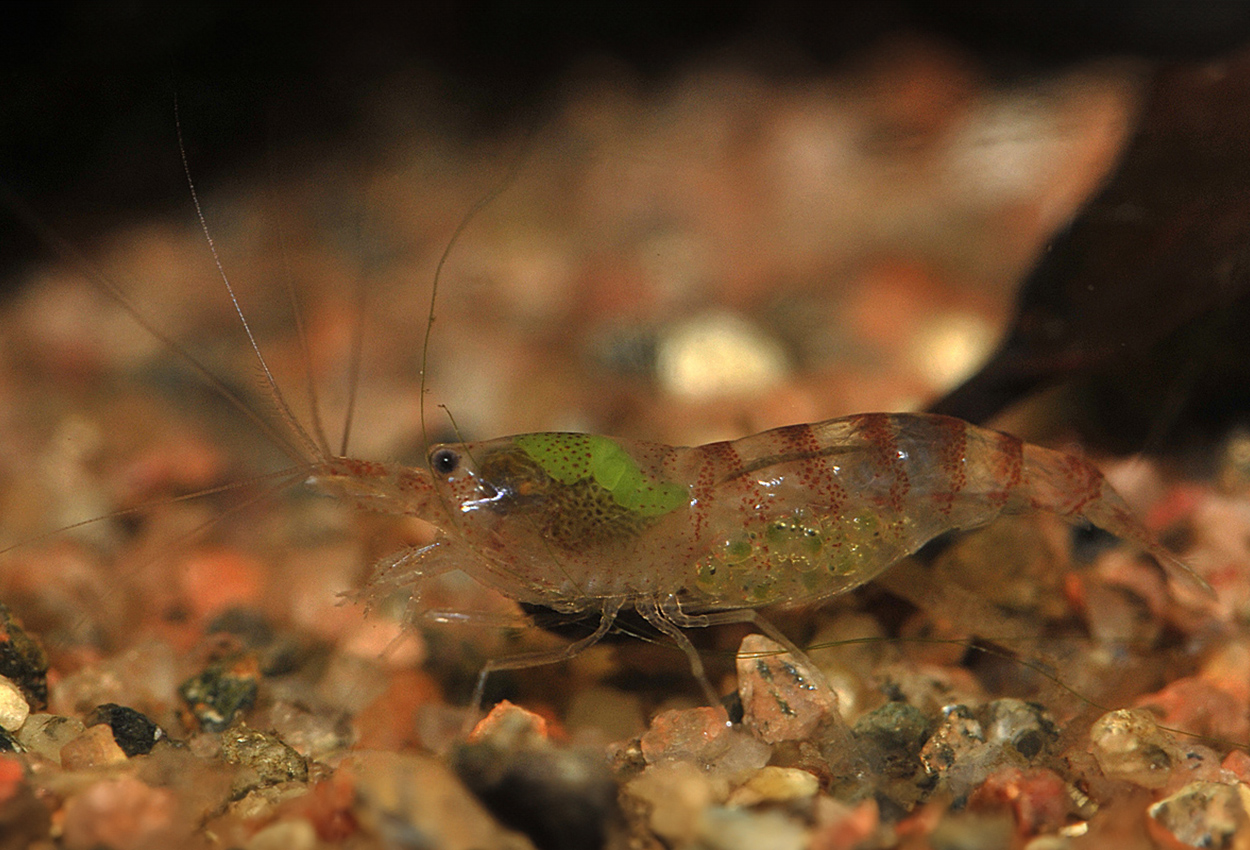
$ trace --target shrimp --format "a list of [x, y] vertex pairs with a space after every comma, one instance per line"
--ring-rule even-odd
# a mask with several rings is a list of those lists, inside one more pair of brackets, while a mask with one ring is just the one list
[[[424, 468], [361, 460], [331, 449], [317, 418], [310, 432], [297, 420], [264, 359], [214, 247], [182, 150], [196, 215], [286, 434], [270, 428], [192, 357], [148, 322], [107, 278], [89, 275], [145, 328], [191, 364], [282, 447], [296, 464], [276, 477], [303, 478], [315, 487], [360, 509], [425, 519], [438, 529], [431, 543], [393, 553], [377, 564], [364, 597], [397, 590], [410, 595], [409, 618], [443, 613], [422, 610], [421, 591], [428, 581], [456, 569], [516, 601], [599, 618], [593, 633], [562, 648], [490, 660], [478, 678], [472, 705], [478, 707], [490, 672], [565, 660], [590, 647], [610, 631], [619, 613], [630, 607], [681, 647], [709, 703], [718, 701], [698, 653], [682, 629], [729, 623], [750, 623], [797, 656], [803, 653], [758, 612], [765, 607], [815, 604], [859, 587], [945, 532], [983, 526], [1002, 514], [1041, 510], [1104, 529], [1152, 555], [1173, 576], [1209, 592], [1204, 581], [1157, 543], [1092, 463], [949, 417], [929, 414], [873, 413], [779, 428], [735, 440], [685, 447], [577, 433], [529, 433], [483, 441], [432, 446]], [[436, 270], [422, 358], [427, 360], [438, 281]], [[440, 268], [481, 202], [461, 222], [438, 263]]]
[[[490, 672], [567, 660], [603, 639], [621, 610], [629, 606], [682, 649], [710, 705], [719, 702], [696, 649], [681, 628], [749, 622], [798, 657], [803, 652], [758, 612], [758, 608], [816, 603], [858, 587], [945, 532], [984, 526], [1001, 514], [1034, 510], [1099, 527], [1150, 553], [1172, 576], [1211, 594], [1210, 585], [1155, 541], [1097, 469], [1085, 460], [938, 414], [871, 413], [779, 428], [731, 441], [684, 447], [580, 433], [529, 433], [476, 442], [433, 445], [424, 469], [356, 459], [333, 453], [316, 418], [312, 434], [293, 415], [260, 350], [216, 252], [179, 137], [189, 188], [207, 242], [276, 408], [295, 440], [278, 439], [316, 487], [363, 510], [422, 518], [439, 529], [433, 542], [383, 558], [370, 582], [370, 591], [401, 590], [410, 594], [409, 616], [419, 615], [422, 584], [454, 569], [519, 602], [544, 606], [563, 613], [597, 614], [600, 622], [591, 634], [560, 649], [489, 660], [478, 677], [471, 705], [477, 711]], [[422, 355], [427, 361], [441, 268], [469, 220], [511, 180], [511, 174], [462, 219], [436, 266]]]
[[440, 529], [433, 542], [386, 559], [374, 579], [374, 586], [411, 591], [416, 605], [422, 581], [455, 568], [520, 602], [539, 604], [562, 612], [599, 614], [599, 626], [591, 635], [561, 650], [489, 662], [478, 681], [477, 701], [489, 671], [566, 659], [606, 635], [620, 610], [630, 607], [680, 645], [710, 702], [717, 700], [696, 651], [680, 628], [735, 622], [751, 623], [793, 651], [798, 650], [756, 612], [758, 608], [816, 603], [864, 584], [942, 533], [985, 525], [1004, 512], [1044, 511], [1101, 528], [1148, 552], [1174, 577], [1207, 590], [1206, 582], [1158, 544], [1096, 468], [1085, 460], [942, 415], [873, 413], [779, 428], [734, 440], [685, 448], [578, 433], [534, 433], [430, 448], [426, 469], [334, 458], [317, 465], [311, 483], [362, 508], [421, 517]]

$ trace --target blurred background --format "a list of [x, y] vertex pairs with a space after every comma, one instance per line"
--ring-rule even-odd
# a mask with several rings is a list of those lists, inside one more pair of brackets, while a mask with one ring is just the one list
[[[1141, 516], [1221, 591], [1217, 609], [1174, 605], [1150, 566], [1050, 517], [1014, 517], [823, 607], [821, 630], [782, 620], [798, 642], [856, 636], [979, 635], [975, 594], [1038, 640], [1064, 683], [1109, 704], [1125, 704], [1191, 667], [1200, 638], [1225, 628], [1242, 662], [1217, 667], [1244, 698], [1244, 652], [1237, 626], [1250, 620], [1250, 3], [1076, 2], [185, 4], [9, 3], [0, 11], [0, 593], [51, 652], [55, 712], [114, 701], [141, 706], [171, 728], [181, 723], [175, 688], [220, 640], [259, 655], [295, 646], [279, 671], [257, 671], [270, 700], [256, 724], [297, 740], [310, 720], [335, 730], [305, 750], [319, 758], [361, 745], [436, 749], [458, 732], [461, 706], [483, 661], [559, 640], [536, 629], [408, 629], [340, 602], [375, 563], [421, 530], [356, 512], [259, 477], [288, 462], [257, 420], [283, 427], [220, 277], [228, 277], [296, 417], [314, 423], [310, 386], [336, 450], [350, 410], [349, 453], [419, 463], [427, 441], [570, 428], [686, 445], [869, 410], [938, 410], [1089, 453]], [[492, 687], [573, 718], [604, 682], [616, 693], [610, 705], [577, 725], [626, 738], [642, 729], [647, 713], [691, 685], [685, 658], [670, 649], [632, 640], [619, 658], [605, 645], [572, 664], [492, 679]], [[844, 710], [863, 711], [904, 691], [899, 680], [933, 692], [932, 709], [948, 703], [932, 666], [964, 677], [965, 645], [928, 651], [934, 664], [900, 678], [864, 666], [845, 677]], [[512, 603], [465, 582], [432, 589], [430, 604], [522, 622]], [[697, 629], [711, 660], [727, 672], [738, 634]], [[993, 690], [1032, 669], [974, 655]], [[1246, 710], [1235, 703], [1239, 726], [1183, 716], [1175, 724], [1244, 739]], [[187, 365], [188, 353], [255, 414], [241, 414]], [[238, 622], [273, 628], [263, 650]], [[118, 290], [144, 316], [140, 323], [108, 292]], [[211, 250], [183, 170], [191, 172]]]
[[[466, 231], [445, 272], [429, 369], [435, 402], [448, 404], [466, 438], [530, 429], [579, 428], [687, 443], [736, 436], [771, 426], [873, 409], [936, 409], [1054, 439], [1078, 436], [1117, 452], [1177, 452], [1221, 440], [1241, 421], [1248, 402], [1239, 328], [1243, 317], [1248, 68], [1235, 52], [1250, 32], [1250, 7], [1244, 4], [911, 2], [658, 4], [490, 3], [299, 5], [13, 4], [1, 38], [0, 179], [66, 242], [95, 256], [167, 332], [240, 353], [182, 178], [173, 108], [177, 98], [190, 167], [233, 282], [256, 293], [246, 308], [259, 325], [289, 329], [282, 280], [304, 288], [308, 321], [328, 350], [315, 356], [325, 378], [343, 374], [355, 287], [366, 291], [366, 371], [385, 386], [361, 395], [362, 428], [374, 413], [384, 434], [361, 433], [361, 451], [402, 452], [415, 441], [413, 379], [435, 261], [466, 212], [484, 194], [503, 188]], [[6, 287], [22, 287], [52, 252], [12, 205], [0, 212], [0, 255]], [[99, 337], [98, 352], [49, 352], [43, 363], [138, 358], [160, 346], [109, 332], [106, 306], [90, 332], [56, 331], [76, 349]]]

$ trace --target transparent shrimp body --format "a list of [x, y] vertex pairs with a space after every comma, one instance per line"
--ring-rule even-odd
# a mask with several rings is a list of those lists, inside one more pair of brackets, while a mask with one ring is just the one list
[[323, 478], [366, 507], [422, 516], [442, 529], [435, 543], [415, 554], [408, 575], [414, 579], [456, 567], [515, 599], [570, 612], [600, 611], [609, 619], [621, 606], [632, 605], [645, 614], [659, 611], [676, 624], [702, 613], [752, 610], [769, 605], [811, 603], [862, 585], [943, 532], [986, 524], [1005, 511], [1040, 510], [1096, 525], [1151, 553], [1171, 572], [1199, 585], [1203, 582], [1157, 544], [1090, 463], [948, 417], [918, 414], [865, 414], [808, 425], [789, 426], [733, 441], [686, 448], [582, 434], [545, 433], [434, 447], [427, 471], [367, 464]]

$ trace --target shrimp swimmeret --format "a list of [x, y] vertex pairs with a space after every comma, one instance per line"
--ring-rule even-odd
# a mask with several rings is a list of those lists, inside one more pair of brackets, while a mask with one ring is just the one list
[[1205, 588], [1205, 582], [1153, 540], [1096, 468], [1084, 460], [943, 415], [878, 413], [785, 427], [731, 441], [684, 448], [575, 433], [536, 433], [431, 448], [426, 469], [331, 457], [315, 464], [313, 483], [366, 509], [421, 517], [439, 527], [435, 541], [385, 559], [373, 581], [375, 586], [411, 591], [416, 612], [422, 581], [455, 568], [517, 600], [568, 612], [599, 614], [596, 632], [559, 651], [491, 661], [479, 680], [478, 695], [487, 672], [565, 659], [593, 644], [610, 629], [618, 612], [629, 606], [683, 647], [709, 699], [716, 699], [695, 649], [678, 628], [748, 621], [795, 651], [755, 610], [763, 606], [813, 603], [860, 586], [944, 532], [981, 526], [1003, 513], [1038, 510], [1095, 525], [1150, 553], [1173, 575]]

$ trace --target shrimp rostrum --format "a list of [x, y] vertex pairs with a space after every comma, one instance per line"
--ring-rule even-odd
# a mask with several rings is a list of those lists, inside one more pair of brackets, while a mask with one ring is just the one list
[[696, 650], [679, 628], [748, 621], [793, 651], [793, 645], [755, 612], [764, 606], [813, 603], [858, 587], [944, 532], [981, 526], [1003, 513], [1041, 510], [1099, 527], [1150, 553], [1169, 573], [1206, 589], [1204, 582], [1154, 540], [1096, 468], [1085, 460], [949, 417], [923, 414], [865, 414], [772, 430], [736, 440], [686, 448], [576, 433], [535, 433], [431, 448], [426, 469], [338, 459], [319, 464], [314, 482], [367, 508], [422, 517], [440, 529], [433, 543], [386, 559], [374, 580], [379, 586], [420, 592], [421, 581], [455, 568], [523, 603], [534, 603], [567, 613], [598, 613], [595, 632], [561, 650], [493, 660], [478, 685], [491, 670], [529, 666], [570, 657], [605, 635], [622, 609], [629, 606], [684, 649], [705, 692], [715, 700]]

